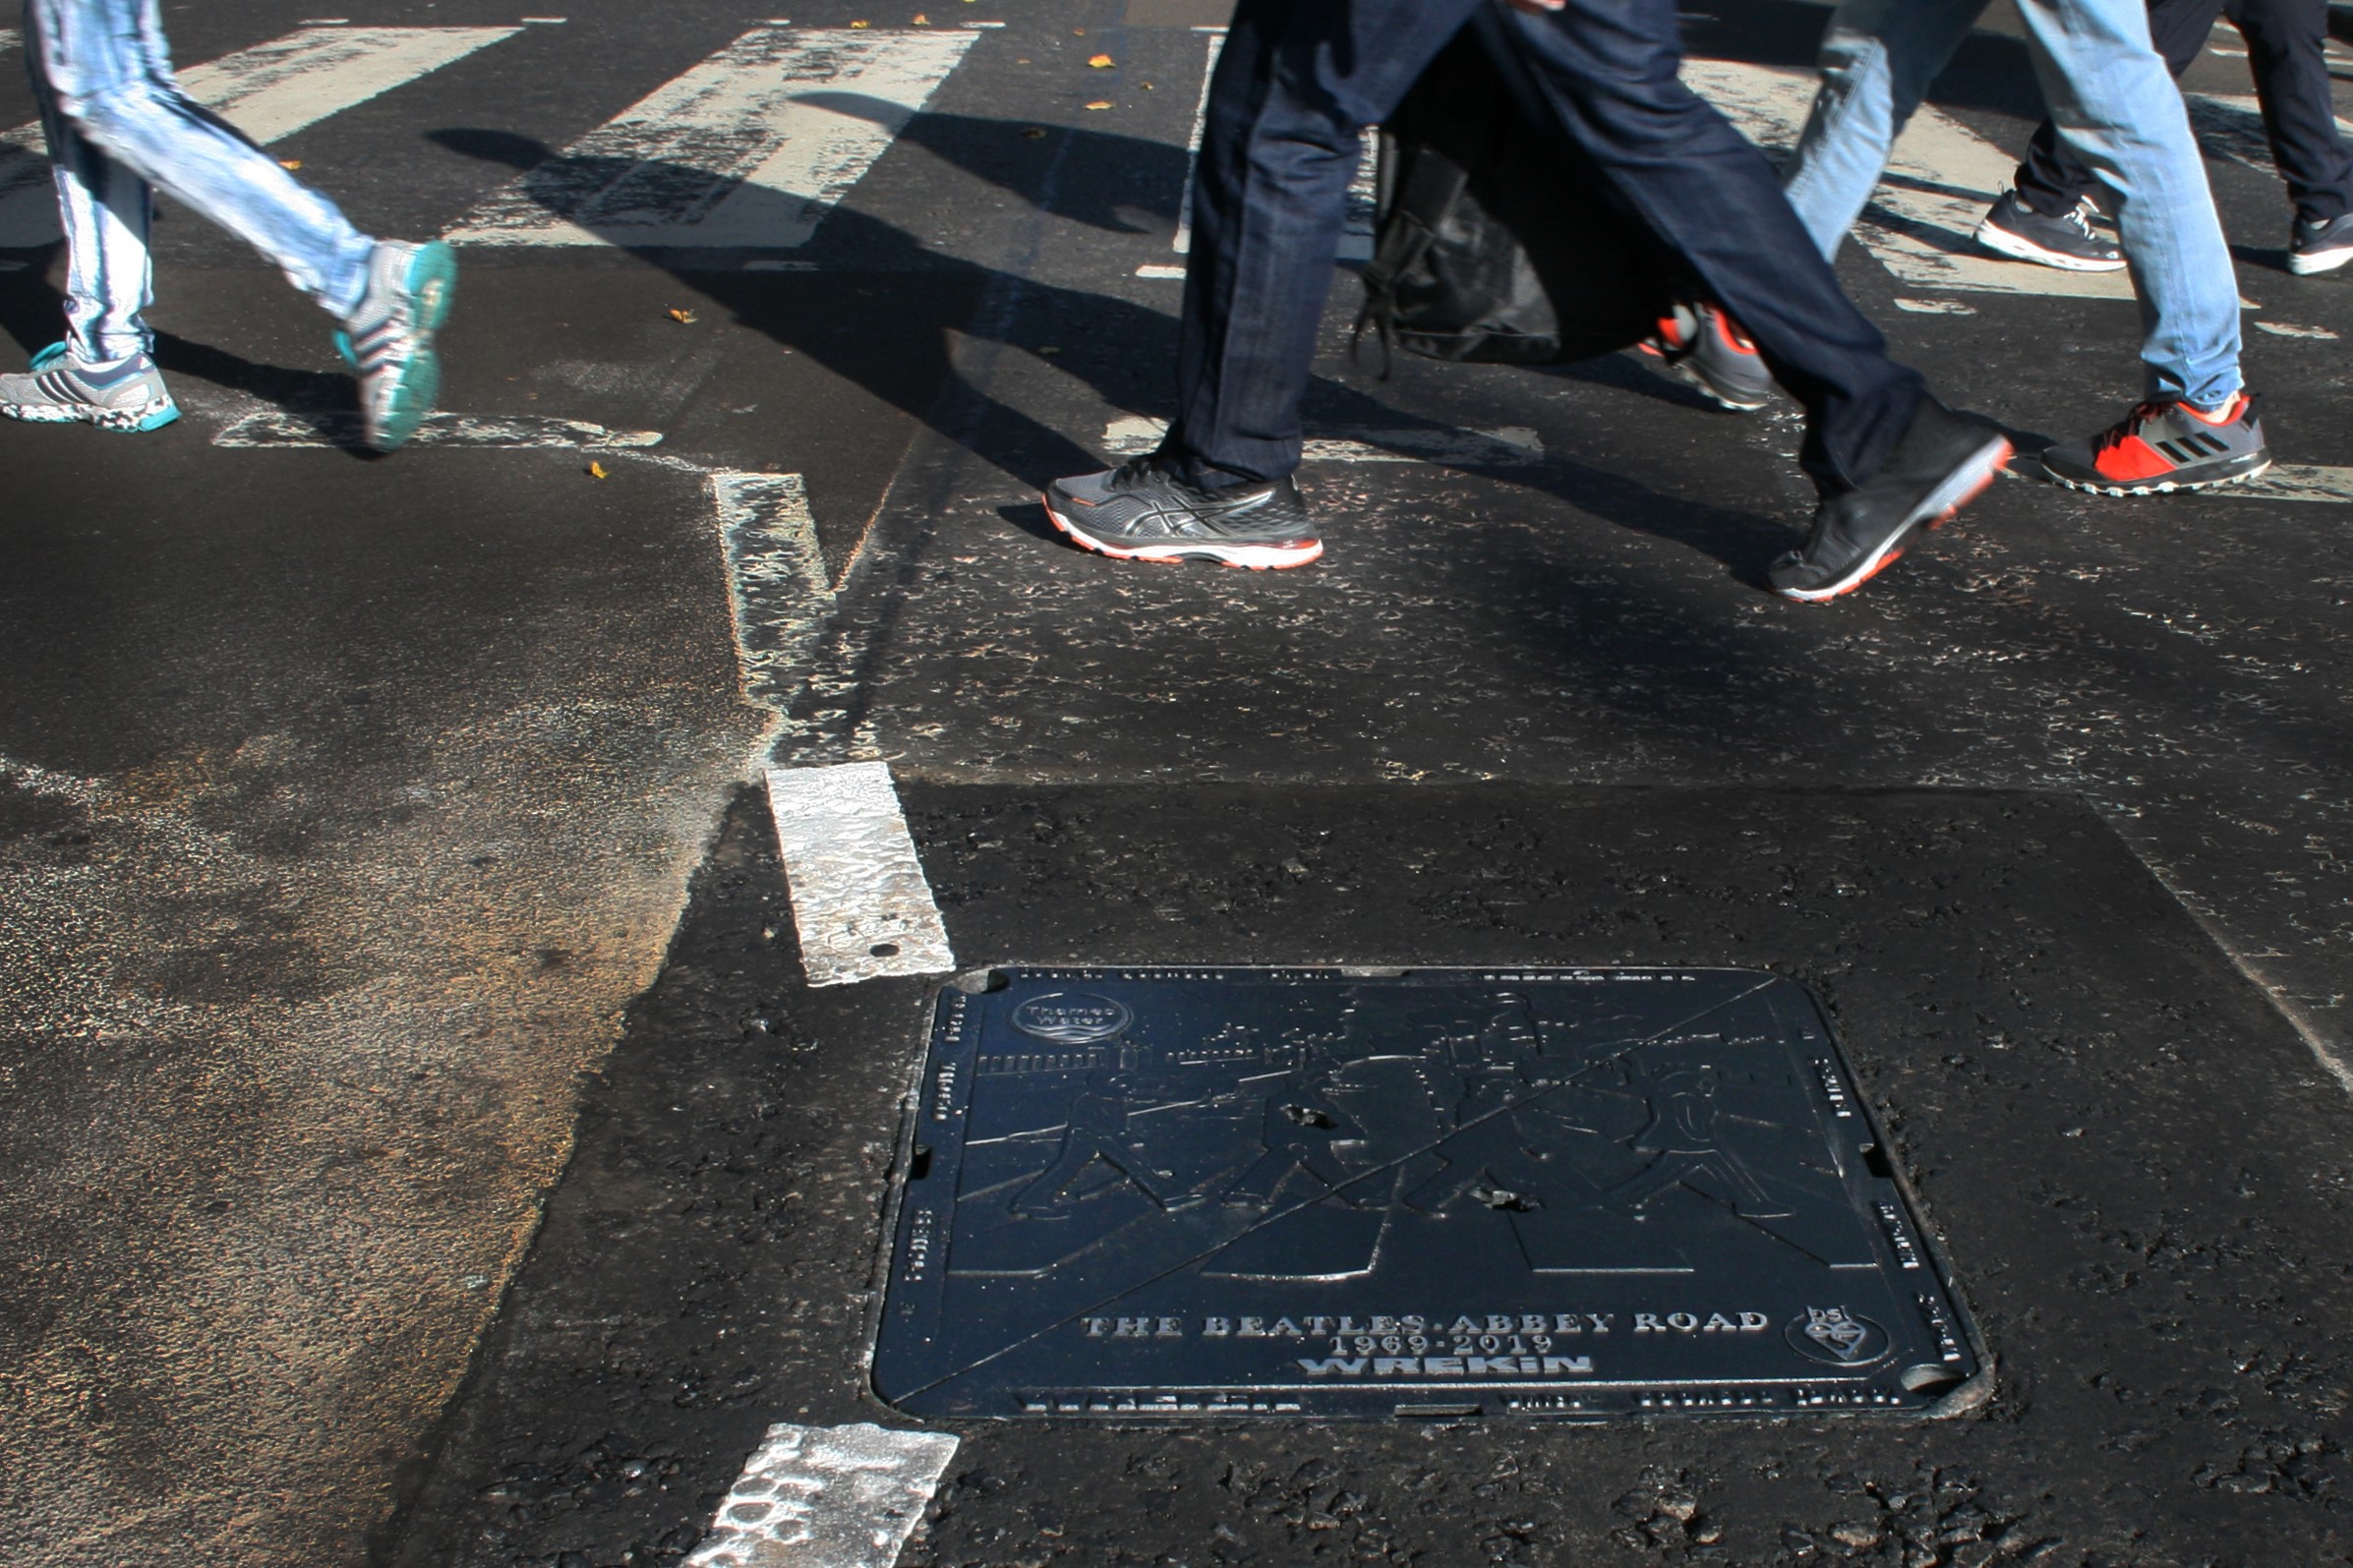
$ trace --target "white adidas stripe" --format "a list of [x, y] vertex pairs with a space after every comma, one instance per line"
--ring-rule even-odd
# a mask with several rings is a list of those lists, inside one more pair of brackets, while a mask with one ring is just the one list
[[[2134, 297], [2127, 273], [2070, 272], [1990, 256], [1971, 238], [1987, 207], [2011, 183], [2018, 159], [1933, 106], [1922, 105], [1899, 140], [1873, 200], [1853, 235], [1901, 280], [1923, 287], [1986, 292], [2121, 299]], [[1817, 87], [1816, 73], [1730, 61], [1687, 59], [1683, 78], [1767, 151], [1779, 154], [1795, 145]]]
[[[257, 142], [268, 145], [513, 35], [520, 28], [355, 28], [312, 27], [178, 74], [182, 87], [191, 98], [221, 115]], [[0, 135], [0, 247], [33, 247], [55, 242], [60, 234], [42, 135], [37, 122]]]
[[452, 242], [480, 245], [581, 246], [611, 243], [637, 246], [792, 248], [806, 242], [831, 210], [874, 164], [980, 35], [975, 30], [933, 29], [899, 30], [764, 29], [754, 29], [566, 148], [561, 157], [503, 187], [446, 233]]

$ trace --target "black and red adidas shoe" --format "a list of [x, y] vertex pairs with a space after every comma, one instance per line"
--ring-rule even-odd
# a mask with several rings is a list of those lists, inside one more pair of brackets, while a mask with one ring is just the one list
[[2203, 489], [2252, 478], [2269, 469], [2272, 460], [2251, 395], [2241, 391], [2223, 409], [2207, 415], [2183, 402], [2148, 402], [2136, 406], [2120, 424], [2087, 438], [2055, 445], [2042, 453], [2041, 463], [2052, 481], [2072, 489], [2113, 495], [2132, 495]]
[[1643, 353], [1663, 361], [1666, 367], [1720, 406], [1735, 412], [1755, 411], [1769, 402], [1774, 382], [1755, 345], [1723, 309], [1714, 305], [1677, 304], [1658, 321], [1658, 331], [1639, 345]]

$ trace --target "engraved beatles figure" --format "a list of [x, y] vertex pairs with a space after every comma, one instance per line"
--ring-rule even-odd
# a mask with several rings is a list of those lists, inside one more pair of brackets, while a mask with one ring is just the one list
[[1608, 1197], [1637, 1210], [1679, 1187], [1723, 1202], [1742, 1216], [1765, 1217], [1788, 1212], [1773, 1200], [1735, 1153], [1720, 1147], [1715, 1130], [1716, 1094], [1721, 1077], [1712, 1066], [1662, 1073], [1654, 1080], [1653, 1121], [1632, 1145], [1637, 1150], [1658, 1156], [1639, 1173], [1610, 1190]]
[[1163, 1210], [1175, 1206], [1179, 1200], [1163, 1192], [1148, 1176], [1142, 1159], [1128, 1142], [1129, 1095], [1136, 1085], [1131, 1074], [1115, 1071], [1093, 1073], [1068, 1105], [1064, 1137], [1054, 1162], [1016, 1195], [1010, 1205], [1016, 1212], [1034, 1219], [1066, 1218], [1074, 1209], [1069, 1188], [1095, 1160], [1104, 1163]]

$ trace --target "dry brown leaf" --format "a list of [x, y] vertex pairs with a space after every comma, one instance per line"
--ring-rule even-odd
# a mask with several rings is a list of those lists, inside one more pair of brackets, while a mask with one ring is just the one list
[[589, 475], [596, 480], [604, 480], [610, 477], [609, 473], [600, 462], [592, 461], [588, 470]]
[[929, 26], [927, 14], [916, 14], [912, 20], [912, 26]]
[[697, 319], [696, 314], [690, 310], [673, 308], [668, 311], [669, 318], [680, 324], [693, 324]]
[[861, 20], [855, 20], [849, 25], [854, 29], [861, 29], [869, 28], [869, 22]]
[[1101, 69], [1112, 68], [1115, 64], [1113, 57], [1106, 53], [1099, 53], [1090, 57], [1088, 62], [1090, 68]]
[[1113, 107], [1111, 100], [1094, 100], [1084, 105], [1088, 110], [1107, 110]]
[[302, 160], [297, 159], [279, 160], [281, 167], [289, 171], [298, 170], [303, 166]]

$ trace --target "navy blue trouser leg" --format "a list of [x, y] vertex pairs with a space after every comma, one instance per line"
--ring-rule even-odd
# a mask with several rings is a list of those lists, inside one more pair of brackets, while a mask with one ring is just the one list
[[1493, 0], [1241, 0], [1211, 87], [1195, 190], [1192, 252], [1180, 347], [1178, 415], [1161, 455], [1179, 478], [1207, 486], [1280, 478], [1299, 463], [1299, 413], [1331, 276], [1361, 128], [1381, 121], [1464, 23], [1477, 26], [1535, 123], [1573, 140], [1747, 330], [1781, 382], [1809, 413], [1803, 467], [1827, 490], [1843, 490], [1873, 474], [1909, 422], [1922, 392], [1917, 376], [1888, 359], [1883, 337], [1846, 297], [1782, 196], [1772, 167], [1724, 118], [1677, 80], [1680, 50], [1674, 0], [1571, 0], [1561, 13], [1523, 18]]

